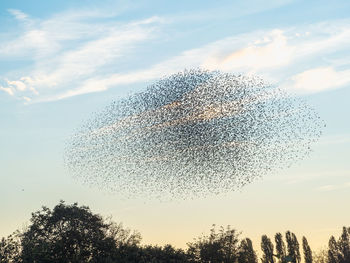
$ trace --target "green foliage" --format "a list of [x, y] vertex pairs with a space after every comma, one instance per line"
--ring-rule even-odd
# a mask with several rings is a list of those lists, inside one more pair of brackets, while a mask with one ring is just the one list
[[141, 251], [141, 256], [139, 261], [136, 262], [144, 263], [148, 262], [161, 263], [182, 263], [189, 262], [187, 254], [182, 250], [180, 249], [175, 249], [173, 246], [169, 245], [165, 245], [164, 247], [154, 246], [147, 246], [142, 248]]
[[225, 230], [222, 226], [217, 233], [214, 224], [209, 236], [205, 236], [200, 237], [193, 242], [188, 244], [188, 254], [192, 262], [213, 263], [229, 263], [234, 262], [238, 259], [239, 253], [239, 240], [238, 238], [239, 234], [235, 229], [231, 229], [229, 225]]
[[320, 249], [320, 250], [313, 252], [313, 262], [316, 263], [328, 263], [328, 251], [325, 249]]
[[[237, 237], [241, 234], [234, 229], [221, 227], [217, 231], [214, 224], [209, 235], [204, 235], [187, 244], [188, 250], [177, 249], [170, 245], [161, 246], [141, 245], [141, 236], [139, 232], [124, 228], [121, 223], [117, 224], [110, 219], [103, 219], [99, 214], [93, 214], [87, 206], [80, 206], [76, 203], [68, 206], [62, 201], [51, 210], [45, 206], [39, 211], [32, 213], [29, 226], [23, 232], [17, 231], [8, 237], [0, 239], [0, 263], [132, 263], [259, 263], [251, 240], [247, 238], [241, 240]], [[350, 263], [350, 228], [343, 227], [342, 233], [338, 240], [333, 236], [329, 239], [328, 250], [323, 250], [313, 254], [306, 238], [302, 239], [303, 254], [305, 263]], [[287, 231], [285, 236], [287, 245], [284, 244], [282, 233], [275, 234], [276, 254], [274, 254], [274, 245], [266, 235], [262, 235], [261, 244], [262, 254], [261, 263], [275, 263], [275, 257], [279, 263], [301, 263], [298, 241], [294, 233]]]
[[312, 263], [313, 261], [312, 252], [307, 240], [306, 237], [303, 236], [302, 243], [303, 246], [304, 260], [305, 263]]
[[283, 237], [281, 233], [276, 233], [275, 237], [276, 251], [276, 255], [279, 261], [279, 263], [283, 263], [285, 262], [286, 254], [286, 248], [285, 244], [283, 240]]
[[340, 263], [346, 263], [350, 262], [350, 226], [349, 228], [343, 227], [343, 231], [341, 236], [338, 242], [338, 246], [340, 250], [341, 254], [341, 259]]
[[21, 248], [20, 240], [21, 236], [18, 230], [11, 235], [6, 238], [2, 238], [0, 241], [0, 263], [5, 263], [20, 262]]
[[332, 235], [329, 241], [328, 256], [328, 263], [349, 263], [350, 261], [350, 227], [343, 227], [343, 230], [341, 235], [338, 241], [336, 241], [335, 237], [333, 236]]
[[270, 239], [265, 235], [262, 236], [261, 244], [261, 248], [263, 253], [263, 257], [261, 259], [262, 263], [274, 263], [274, 253], [273, 255], [274, 248], [273, 244]]
[[256, 263], [258, 262], [256, 253], [254, 252], [252, 241], [248, 238], [242, 240], [240, 245], [238, 258], [238, 262], [241, 263]]
[[61, 263], [68, 262], [72, 263], [79, 262], [109, 262], [115, 253], [117, 240], [117, 235], [110, 224], [105, 223], [102, 217], [92, 213], [88, 207], [84, 206], [79, 207], [77, 203], [70, 205], [66, 205], [61, 201], [53, 210], [43, 206], [42, 210], [32, 213], [31, 223], [27, 231], [23, 233], [21, 244], [22, 248], [21, 258], [24, 263], [29, 262], [46, 263]]
[[113, 257], [113, 262], [131, 263], [135, 262], [142, 263], [168, 263], [166, 262], [175, 263], [184, 263], [188, 262], [186, 253], [180, 249], [176, 249], [170, 245], [165, 245], [164, 247], [156, 246], [144, 246], [144, 247], [136, 245], [121, 245], [117, 250]]
[[292, 263], [299, 263], [301, 260], [300, 252], [299, 247], [299, 243], [294, 233], [287, 231], [286, 234], [286, 238], [288, 255], [291, 260]]
[[124, 228], [123, 224], [114, 222], [109, 218], [107, 222], [108, 227], [105, 232], [108, 237], [113, 239], [117, 248], [119, 248], [127, 246], [138, 246], [140, 243], [142, 238], [140, 233], [137, 231], [131, 231], [130, 229]]

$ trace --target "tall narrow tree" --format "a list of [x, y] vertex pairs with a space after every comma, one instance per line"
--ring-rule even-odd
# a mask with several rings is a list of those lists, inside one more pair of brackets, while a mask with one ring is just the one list
[[248, 238], [244, 239], [243, 239], [240, 244], [238, 260], [239, 263], [258, 263], [257, 257], [255, 252], [253, 248], [252, 241]]
[[338, 247], [340, 251], [340, 263], [349, 263], [350, 261], [350, 228], [346, 228], [344, 225], [343, 229], [342, 234], [338, 242]]
[[305, 236], [303, 236], [302, 241], [304, 257], [304, 262], [307, 263], [311, 263], [313, 262], [312, 253], [311, 249]]
[[329, 263], [349, 263], [350, 261], [350, 228], [344, 227], [341, 235], [338, 241], [337, 242], [334, 236], [330, 238], [329, 242], [328, 255], [328, 259]]
[[302, 260], [301, 259], [299, 248], [299, 244], [297, 239], [294, 233], [287, 231], [286, 233], [286, 237], [287, 245], [288, 255], [292, 263], [298, 263]]
[[338, 254], [339, 254], [337, 241], [336, 240], [334, 236], [331, 236], [331, 237], [328, 244], [328, 263], [339, 263]]
[[261, 258], [262, 263], [274, 263], [274, 255], [273, 253], [274, 247], [270, 239], [265, 234], [264, 236], [263, 234], [261, 243], [261, 247], [263, 254], [262, 260]]
[[285, 244], [283, 240], [283, 237], [281, 233], [276, 233], [275, 237], [276, 251], [276, 255], [279, 260], [279, 263], [283, 263], [286, 257], [286, 248]]

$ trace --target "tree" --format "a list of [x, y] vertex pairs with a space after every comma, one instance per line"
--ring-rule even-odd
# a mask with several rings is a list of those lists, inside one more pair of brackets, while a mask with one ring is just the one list
[[158, 246], [146, 246], [141, 248], [140, 253], [140, 257], [135, 261], [129, 261], [131, 262], [150, 263], [148, 262], [167, 263], [185, 263], [189, 262], [186, 254], [183, 250], [179, 249], [176, 249], [172, 246], [168, 244], [162, 247]]
[[279, 260], [279, 263], [284, 263], [286, 256], [286, 248], [285, 244], [283, 240], [283, 237], [281, 233], [276, 233], [275, 237], [276, 251], [277, 254], [276, 255]]
[[321, 249], [318, 251], [313, 253], [313, 262], [316, 263], [328, 263], [328, 254], [326, 249]]
[[192, 262], [215, 263], [229, 263], [234, 262], [237, 260], [239, 253], [239, 240], [238, 238], [239, 234], [235, 229], [231, 229], [229, 225], [225, 230], [222, 226], [217, 233], [214, 224], [209, 236], [202, 236], [197, 239], [192, 243], [188, 243], [188, 248], [187, 252]]
[[89, 207], [83, 206], [78, 206], [77, 202], [72, 205], [67, 205], [62, 201], [52, 210], [44, 206], [42, 210], [32, 213], [31, 223], [27, 231], [23, 233], [21, 242], [22, 248], [22, 258], [23, 262], [51, 263], [62, 263], [67, 262], [71, 263], [80, 262], [111, 262], [113, 256], [116, 252], [116, 233], [112, 231], [111, 224], [105, 223], [100, 215], [94, 214], [90, 211]]
[[307, 263], [311, 263], [313, 262], [312, 253], [311, 249], [306, 238], [306, 237], [303, 236], [302, 241], [304, 257], [304, 262]]
[[263, 234], [261, 243], [261, 247], [263, 254], [262, 260], [261, 258], [262, 263], [274, 263], [274, 256], [273, 251], [274, 253], [274, 247], [270, 239], [265, 234], [264, 236]]
[[122, 223], [119, 223], [113, 222], [110, 217], [107, 222], [108, 228], [106, 232], [106, 235], [114, 240], [117, 248], [119, 248], [125, 246], [137, 246], [140, 244], [142, 237], [141, 239], [141, 234], [137, 231], [132, 231], [129, 229], [124, 227]]
[[19, 231], [17, 231], [10, 235], [6, 238], [2, 238], [0, 241], [0, 263], [12, 263], [16, 262], [17, 263], [21, 261], [20, 256], [21, 252], [20, 235]]
[[338, 247], [340, 251], [340, 263], [349, 263], [350, 261], [350, 227], [348, 228], [347, 229], [344, 225], [343, 230], [341, 236], [338, 242]]
[[339, 257], [338, 259], [339, 254], [338, 245], [336, 240], [334, 236], [331, 236], [331, 237], [328, 244], [328, 262], [331, 263], [339, 263]]
[[299, 247], [299, 243], [294, 233], [287, 231], [286, 234], [287, 248], [288, 252], [288, 256], [290, 259], [292, 263], [299, 263], [301, 260], [300, 252]]
[[332, 236], [331, 237], [329, 241], [328, 255], [328, 259], [329, 263], [346, 263], [350, 262], [350, 228], [344, 227], [343, 226], [343, 230], [341, 236], [337, 242], [335, 238], [336, 237]]
[[255, 252], [253, 248], [252, 241], [248, 238], [244, 239], [243, 239], [240, 244], [238, 260], [239, 263], [258, 263], [257, 257]]

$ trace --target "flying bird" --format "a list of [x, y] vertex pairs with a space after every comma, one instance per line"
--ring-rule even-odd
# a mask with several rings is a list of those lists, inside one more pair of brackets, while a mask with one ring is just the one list
[[95, 114], [81, 126], [80, 130], [68, 140], [65, 155], [65, 162], [71, 174], [86, 183], [114, 191], [121, 192], [130, 197], [136, 196], [164, 198], [189, 198], [224, 193], [236, 190], [276, 170], [287, 167], [304, 158], [310, 153], [312, 144], [320, 137], [323, 123], [317, 113], [305, 102], [300, 98], [291, 96], [278, 87], [266, 83], [263, 79], [256, 77], [212, 71], [195, 69], [184, 71], [159, 80], [141, 92], [120, 100], [114, 101], [99, 113]]

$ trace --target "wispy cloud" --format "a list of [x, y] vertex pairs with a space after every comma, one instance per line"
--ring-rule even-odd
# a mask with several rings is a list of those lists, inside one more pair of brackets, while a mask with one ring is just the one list
[[347, 183], [339, 184], [330, 184], [321, 186], [317, 188], [318, 191], [325, 192], [334, 191], [344, 189], [350, 188], [350, 182], [345, 182]]
[[5, 87], [0, 86], [0, 90], [4, 91], [5, 92], [11, 96], [15, 95], [14, 94], [14, 92], [12, 88], [8, 87], [7, 88]]
[[[329, 48], [336, 46], [342, 47], [346, 41], [350, 43], [350, 39], [345, 38], [350, 32], [342, 27], [336, 27], [339, 31], [332, 31], [332, 35], [324, 35], [322, 39], [319, 35], [327, 30], [318, 31], [321, 27], [313, 25], [309, 30], [313, 29], [312, 33], [304, 29], [300, 34], [297, 30], [280, 30], [258, 31], [227, 38], [210, 43], [201, 47], [184, 51], [180, 54], [169, 59], [158, 63], [148, 68], [125, 73], [123, 72], [103, 77], [95, 77], [87, 80], [73, 91], [69, 91], [57, 98], [62, 98], [87, 92], [93, 92], [106, 89], [120, 85], [150, 80], [158, 78], [185, 68], [200, 67], [207, 69], [261, 74], [269, 77], [280, 74], [283, 70], [283, 80], [281, 85], [285, 88], [303, 92], [317, 92], [346, 85], [349, 80], [349, 70], [336, 71], [333, 67], [326, 67], [309, 70], [293, 75], [294, 71], [288, 68], [303, 63], [308, 57], [312, 58], [323, 50], [329, 52]], [[318, 46], [312, 50], [310, 46]], [[316, 35], [314, 38], [310, 35]]]
[[253, 43], [247, 43], [247, 46], [234, 51], [224, 56], [216, 56], [213, 53], [201, 66], [212, 69], [231, 70], [239, 69], [240, 70], [247, 70], [255, 72], [263, 69], [283, 66], [289, 64], [292, 58], [294, 47], [288, 45], [288, 41], [282, 30], [273, 30], [260, 38], [255, 39]]
[[337, 71], [332, 67], [319, 67], [317, 68], [313, 68], [297, 74], [291, 77], [290, 78], [289, 83], [285, 85], [286, 88], [291, 89], [302, 92], [317, 92], [330, 89], [341, 87], [346, 85], [350, 85], [350, 70], [345, 70]]
[[7, 81], [7, 83], [10, 87], [11, 86], [19, 91], [25, 91], [27, 88], [26, 84], [22, 81], [18, 80], [20, 81]]
[[307, 182], [312, 182], [317, 183], [321, 180], [324, 180], [328, 178], [342, 178], [342, 181], [344, 178], [348, 178], [349, 174], [350, 173], [346, 170], [331, 170], [333, 171], [328, 171], [318, 172], [316, 173], [311, 171], [311, 172], [294, 173], [290, 175], [281, 177], [279, 177], [279, 179], [289, 185], [298, 184], [303, 184]]
[[[89, 78], [93, 75], [99, 75], [107, 65], [115, 64], [120, 58], [129, 55], [135, 47], [144, 41], [152, 39], [157, 26], [161, 21], [158, 17], [153, 17], [137, 21], [132, 21], [124, 23], [117, 22], [87, 23], [80, 20], [76, 13], [73, 18], [70, 13], [35, 23], [24, 31], [20, 37], [0, 44], [0, 56], [9, 58], [21, 56], [33, 61], [33, 70], [24, 70], [17, 73], [23, 75], [16, 79], [4, 80], [7, 86], [1, 89], [14, 96], [14, 91], [26, 101], [30, 98], [37, 100], [48, 97], [53, 93], [60, 93], [68, 87], [77, 86], [85, 79]], [[10, 11], [18, 18], [29, 20], [28, 16], [17, 10]], [[69, 88], [68, 92], [75, 95]], [[99, 18], [99, 14], [95, 15]]]
[[[13, 39], [0, 41], [0, 57], [8, 59], [19, 58], [31, 61], [32, 65], [8, 74], [1, 82], [3, 87], [0, 89], [11, 95], [32, 102], [57, 100], [88, 93], [104, 91], [110, 88], [132, 83], [150, 81], [186, 68], [199, 67], [207, 69], [258, 74], [281, 85], [285, 88], [303, 92], [317, 92], [350, 84], [350, 68], [343, 63], [340, 69], [338, 63], [339, 51], [349, 51], [350, 41], [350, 21], [331, 21], [300, 28], [287, 28], [260, 30], [232, 36], [213, 41], [195, 48], [184, 49], [177, 53], [171, 52], [157, 61], [152, 59], [153, 64], [142, 68], [136, 61], [142, 61], [147, 55], [143, 50], [145, 45], [152, 45], [154, 40], [158, 40], [165, 35], [169, 20], [163, 17], [152, 17], [136, 21], [120, 21], [112, 15], [107, 16], [101, 12], [68, 12], [53, 16], [45, 20], [34, 19], [18, 10], [9, 10], [15, 17], [27, 25], [21, 35]], [[331, 55], [336, 59], [328, 60], [322, 59], [322, 55]], [[167, 45], [166, 41], [157, 44]], [[179, 21], [173, 19], [172, 24]]]
[[17, 20], [21, 21], [30, 22], [31, 20], [28, 15], [24, 13], [20, 10], [14, 9], [10, 9], [8, 10]]

